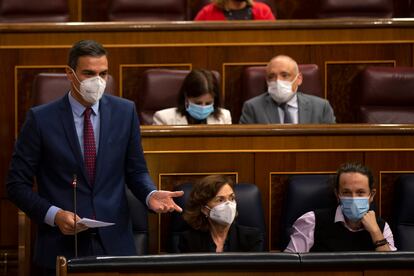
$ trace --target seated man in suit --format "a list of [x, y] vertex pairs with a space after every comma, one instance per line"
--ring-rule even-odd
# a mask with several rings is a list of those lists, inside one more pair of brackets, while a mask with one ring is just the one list
[[299, 124], [330, 123], [335, 123], [335, 116], [332, 108], [327, 100], [314, 96], [305, 94], [301, 92], [297, 92], [298, 88], [302, 82], [302, 75], [295, 60], [290, 57], [283, 55], [278, 55], [270, 60], [267, 66], [267, 74], [266, 78], [268, 86], [268, 92], [262, 94], [246, 101], [243, 106], [241, 116], [239, 122], [242, 124], [278, 124], [282, 123]]
[[[128, 100], [104, 94], [108, 72], [107, 52], [97, 41], [83, 40], [74, 44], [69, 54], [67, 73], [68, 78], [71, 82], [71, 89], [65, 96], [53, 102], [35, 107], [28, 111], [27, 117], [15, 146], [7, 181], [8, 198], [38, 224], [37, 239], [34, 255], [35, 263], [43, 269], [44, 275], [55, 275], [56, 256], [65, 256], [69, 258], [75, 257], [74, 234], [78, 233], [77, 256], [116, 255], [132, 255], [136, 253], [126, 197], [125, 184], [129, 187], [135, 196], [155, 212], [181, 211], [180, 207], [175, 204], [171, 197], [181, 196], [184, 192], [157, 191], [148, 172], [141, 145], [139, 122], [134, 103]], [[96, 229], [77, 223], [81, 217], [91, 218], [114, 223], [112, 226]], [[33, 192], [33, 180], [36, 176], [37, 192]], [[73, 200], [75, 191], [77, 200]]]
[[373, 187], [373, 178], [372, 174], [368, 168], [359, 164], [349, 163], [341, 166], [338, 170], [335, 179], [335, 193], [337, 197], [339, 205], [337, 208], [329, 209], [322, 209], [308, 212], [297, 219], [292, 228], [291, 240], [284, 252], [322, 252], [345, 251], [395, 251], [393, 235], [389, 226], [386, 222], [376, 215], [374, 211], [369, 209], [374, 197], [376, 191]]

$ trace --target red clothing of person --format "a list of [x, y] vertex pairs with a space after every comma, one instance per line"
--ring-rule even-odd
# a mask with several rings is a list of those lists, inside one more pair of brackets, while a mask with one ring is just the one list
[[[226, 20], [225, 16], [222, 10], [215, 5], [216, 4], [211, 3], [203, 7], [198, 13], [194, 20], [196, 21], [207, 20]], [[252, 8], [253, 20], [275, 20], [275, 18], [269, 6], [263, 3], [258, 2], [254, 2]]]

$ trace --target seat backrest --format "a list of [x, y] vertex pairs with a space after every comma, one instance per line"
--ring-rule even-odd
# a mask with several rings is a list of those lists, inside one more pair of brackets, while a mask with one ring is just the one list
[[414, 68], [408, 67], [366, 67], [358, 77], [357, 86], [354, 90], [357, 95], [355, 95], [356, 103], [357, 122], [364, 123], [414, 123]]
[[148, 233], [148, 214], [147, 207], [141, 201], [136, 198], [128, 188], [126, 188], [126, 195], [128, 203], [132, 225], [133, 234], [136, 250], [136, 255], [143, 255], [148, 254], [148, 246], [149, 242]]
[[414, 17], [414, 1], [410, 0], [408, 8], [408, 14], [410, 17]]
[[69, 15], [68, 0], [39, 0], [35, 1], [29, 0], [0, 0], [0, 22], [8, 22], [12, 23], [23, 22], [65, 22], [69, 21]]
[[400, 176], [399, 176], [396, 182], [396, 187], [394, 196], [393, 217], [393, 232], [396, 245], [398, 250], [407, 251], [414, 251], [414, 200], [413, 202], [414, 194], [414, 174], [405, 174]]
[[[143, 85], [141, 93], [138, 96], [137, 104], [141, 124], [146, 125], [151, 125], [153, 122], [153, 114], [157, 111], [167, 108], [176, 107], [178, 103], [178, 98], [181, 87], [184, 80], [190, 71], [188, 70], [162, 69], [149, 69], [143, 72]], [[220, 83], [220, 74], [216, 71], [212, 71], [219, 83]]]
[[[241, 105], [247, 100], [254, 97], [259, 95], [267, 91], [266, 74], [266, 66], [252, 66], [244, 68], [242, 75], [242, 95], [240, 95], [240, 99]], [[320, 79], [319, 67], [315, 64], [298, 64], [299, 70], [302, 74], [304, 80], [298, 90], [307, 94], [324, 97]], [[241, 114], [241, 110], [242, 106], [237, 107], [233, 107], [231, 111], [232, 117], [238, 120]]]
[[138, 101], [137, 101], [140, 120], [141, 124], [146, 125], [151, 125], [153, 121], [153, 115], [156, 111], [177, 106], [178, 98], [183, 81], [190, 71], [186, 70], [158, 69], [149, 69], [143, 72], [143, 87], [142, 92], [138, 96]]
[[[32, 93], [33, 97], [33, 106], [47, 103], [57, 99], [65, 95], [69, 91], [71, 87], [70, 82], [67, 78], [66, 74], [62, 73], [40, 73], [35, 76], [33, 83], [33, 89]], [[108, 79], [106, 88], [104, 92], [110, 94], [115, 95], [115, 88], [114, 81], [112, 76], [108, 75]]]
[[[234, 191], [236, 195], [237, 207], [237, 216], [236, 218], [239, 224], [260, 229], [261, 234], [264, 241], [266, 240], [266, 227], [260, 192], [256, 185], [248, 183], [240, 183], [234, 185]], [[172, 253], [178, 253], [179, 251], [178, 246], [180, 234], [191, 227], [182, 219], [181, 213], [174, 212], [171, 217], [171, 232], [169, 236], [169, 240], [168, 251]], [[192, 188], [192, 183], [184, 183], [176, 189], [184, 191], [184, 196], [174, 199], [177, 204], [184, 209], [185, 207], [185, 203], [188, 199]]]
[[319, 8], [316, 13], [316, 18], [323, 18], [346, 17], [358, 17], [391, 18], [393, 17], [393, 0], [329, 0], [319, 0], [320, 4]]
[[334, 193], [333, 180], [333, 175], [325, 174], [315, 175], [295, 175], [288, 178], [287, 188], [283, 204], [281, 223], [281, 241], [280, 248], [283, 250], [288, 245], [293, 224], [299, 217], [307, 212], [319, 209], [334, 207], [338, 204]]
[[180, 21], [187, 20], [188, 15], [187, 0], [158, 0], [154, 1], [142, 0], [112, 0], [110, 5], [108, 17], [110, 21]]

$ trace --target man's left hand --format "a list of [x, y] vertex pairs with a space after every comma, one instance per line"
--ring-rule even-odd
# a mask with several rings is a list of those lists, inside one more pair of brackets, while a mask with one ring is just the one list
[[152, 193], [149, 199], [149, 200], [148, 204], [150, 209], [158, 213], [162, 213], [171, 212], [175, 211], [182, 212], [182, 208], [181, 208], [174, 202], [173, 198], [182, 196], [185, 193], [182, 191], [177, 191], [173, 192], [169, 191], [160, 190]]

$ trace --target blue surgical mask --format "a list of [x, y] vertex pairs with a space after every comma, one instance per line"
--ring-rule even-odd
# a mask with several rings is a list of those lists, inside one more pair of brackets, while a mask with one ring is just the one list
[[340, 201], [340, 205], [343, 213], [345, 217], [349, 219], [351, 221], [357, 221], [359, 220], [368, 212], [369, 208], [369, 197], [339, 197]]
[[214, 106], [213, 104], [202, 106], [204, 105], [199, 105], [189, 102], [187, 107], [186, 110], [190, 115], [192, 117], [198, 120], [203, 120], [207, 118], [214, 110]]

